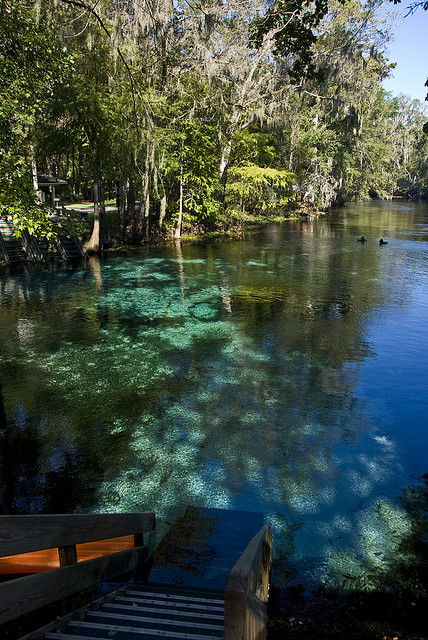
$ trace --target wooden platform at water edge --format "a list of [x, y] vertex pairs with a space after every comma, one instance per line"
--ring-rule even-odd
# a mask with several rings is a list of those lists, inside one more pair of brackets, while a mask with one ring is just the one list
[[[150, 555], [147, 544], [155, 532], [156, 522], [154, 513], [71, 515], [0, 516], [0, 573], [4, 576], [0, 586], [0, 637], [39, 640], [158, 640], [162, 639], [191, 640], [263, 640], [266, 636], [268, 598], [272, 543], [272, 534], [261, 513], [187, 507], [183, 516], [175, 521]], [[40, 612], [60, 601], [70, 613], [29, 632], [29, 624], [40, 625]], [[94, 585], [102, 585], [102, 597], [82, 605], [82, 599]], [[119, 576], [123, 584], [119, 589], [111, 583]], [[31, 571], [38, 571], [22, 577], [15, 575]]]
[[74, 235], [59, 234], [54, 242], [50, 244], [46, 242], [41, 242], [24, 230], [18, 238], [15, 233], [16, 227], [10, 222], [0, 217], [0, 258], [5, 264], [10, 266], [30, 261], [30, 262], [43, 263], [53, 259], [59, 259], [67, 261], [71, 261], [88, 257], [79, 238]]

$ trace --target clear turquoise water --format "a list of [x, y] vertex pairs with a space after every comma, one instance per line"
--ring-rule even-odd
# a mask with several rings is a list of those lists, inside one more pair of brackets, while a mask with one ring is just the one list
[[[8, 425], [1, 432], [1, 512], [85, 512], [155, 510], [159, 519], [169, 522], [188, 504], [263, 512], [275, 531], [275, 554], [301, 579], [325, 582], [345, 580], [344, 575], [366, 580], [399, 553], [400, 542], [410, 533], [411, 522], [398, 498], [405, 487], [416, 486], [427, 469], [428, 355], [428, 207], [421, 203], [360, 203], [311, 222], [290, 222], [271, 226], [242, 238], [149, 248], [105, 256], [74, 267], [1, 273], [0, 314], [0, 379]], [[355, 239], [363, 234], [369, 239], [364, 246]], [[380, 236], [390, 244], [378, 246]]]

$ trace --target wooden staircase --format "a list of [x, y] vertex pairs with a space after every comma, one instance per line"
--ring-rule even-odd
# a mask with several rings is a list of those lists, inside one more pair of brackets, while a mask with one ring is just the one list
[[204, 590], [178, 589], [173, 587], [159, 588], [135, 584], [128, 587], [110, 601], [93, 607], [86, 614], [84, 620], [70, 620], [64, 630], [48, 632], [45, 636], [45, 640], [73, 640], [77, 638], [92, 640], [103, 638], [113, 638], [117, 640], [155, 640], [164, 639], [215, 640], [223, 638], [224, 618], [224, 594]]
[[56, 244], [59, 255], [66, 261], [72, 261], [88, 257], [78, 236], [74, 235], [67, 236], [66, 234], [58, 236]]
[[7, 265], [11, 265], [23, 263], [29, 261], [42, 263], [52, 259], [61, 259], [68, 262], [88, 257], [86, 252], [78, 236], [72, 235], [59, 235], [54, 243], [50, 243], [46, 241], [41, 241], [30, 235], [25, 229], [19, 238], [15, 234], [16, 227], [10, 222], [4, 219], [0, 218], [0, 253]]
[[15, 225], [0, 218], [0, 251], [3, 255], [5, 262], [9, 265], [26, 262], [30, 259], [25, 249], [21, 238], [16, 237], [15, 232]]
[[[62, 564], [61, 568], [17, 580], [19, 589], [13, 594], [13, 582], [0, 584], [0, 623], [17, 615], [34, 611], [37, 607], [64, 596], [69, 597], [95, 581], [102, 582], [133, 567], [138, 570], [133, 581], [61, 619], [26, 636], [18, 636], [24, 640], [99, 640], [156, 640], [160, 638], [182, 640], [262, 640], [266, 635], [267, 616], [266, 607], [268, 596], [272, 536], [260, 513], [188, 507], [182, 518], [177, 519], [149, 558], [140, 534], [154, 527], [154, 514], [111, 514], [91, 516], [0, 516], [0, 557], [3, 548], [10, 552], [11, 543], [7, 533], [12, 518], [18, 527], [20, 520], [26, 525], [17, 532], [22, 544], [14, 545], [22, 550], [23, 534], [29, 530], [32, 518], [35, 524], [29, 538], [42, 530], [51, 542], [54, 531], [59, 536]], [[78, 544], [99, 538], [101, 531], [114, 535], [125, 535], [125, 529], [137, 536], [135, 549], [75, 564], [76, 550], [73, 541]], [[28, 550], [29, 542], [25, 536], [24, 548]], [[36, 548], [46, 548], [46, 539], [41, 547], [40, 541]], [[6, 530], [6, 544], [1, 543]], [[57, 518], [60, 525], [53, 526]], [[7, 525], [2, 527], [2, 519]]]

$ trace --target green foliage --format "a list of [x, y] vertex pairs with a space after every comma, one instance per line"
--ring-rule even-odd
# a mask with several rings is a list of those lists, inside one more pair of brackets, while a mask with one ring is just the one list
[[189, 73], [182, 73], [182, 91], [174, 90], [159, 107], [158, 127], [156, 133], [159, 153], [163, 157], [160, 166], [160, 180], [169, 200], [169, 223], [175, 225], [179, 209], [180, 191], [180, 178], [182, 183], [183, 199], [183, 228], [190, 228], [198, 226], [211, 227], [219, 218], [221, 207], [219, 200], [218, 157], [220, 152], [216, 109], [210, 100], [210, 88], [201, 78]]
[[275, 139], [271, 132], [266, 133], [259, 130], [259, 126], [246, 129], [236, 132], [233, 142], [233, 147], [230, 160], [233, 165], [240, 166], [238, 165], [256, 164], [261, 167], [272, 166], [276, 159]]
[[0, 214], [8, 214], [21, 229], [26, 227], [34, 233], [51, 233], [46, 210], [37, 203], [32, 187], [31, 176], [31, 143], [32, 129], [48, 103], [55, 87], [60, 82], [68, 67], [67, 58], [53, 30], [49, 25], [36, 23], [33, 11], [33, 3], [29, 1], [3, 0], [0, 9]]
[[49, 217], [51, 211], [46, 207], [35, 200], [35, 193], [28, 181], [20, 175], [15, 175], [6, 186], [6, 188], [0, 187], [0, 214], [4, 216], [15, 225], [17, 235], [20, 236], [22, 231], [27, 229], [31, 235], [41, 238], [51, 239], [55, 235], [53, 225]]
[[287, 204], [292, 196], [292, 186], [296, 179], [295, 175], [283, 169], [265, 168], [254, 165], [246, 165], [229, 169], [225, 200], [232, 214], [253, 213], [261, 212], [265, 214], [279, 209]]
[[218, 144], [216, 140], [216, 128], [211, 125], [190, 121], [184, 125], [181, 137], [181, 146], [177, 149], [179, 161], [183, 167], [184, 215], [183, 219], [184, 225], [192, 226], [199, 223], [207, 224], [218, 216], [220, 204], [218, 200], [219, 188], [217, 170]]
[[[264, 15], [255, 19], [251, 26], [253, 44], [257, 47], [261, 47], [265, 36], [273, 31], [277, 54], [291, 59], [289, 74], [293, 79], [301, 80], [303, 76], [310, 76], [320, 79], [323, 74], [321, 70], [314, 62], [314, 55], [313, 46], [317, 40], [318, 28], [324, 17], [328, 14], [329, 6], [328, 0], [315, 0], [311, 2], [304, 0], [278, 0], [271, 4]], [[343, 5], [345, 0], [340, 0]]]
[[[308, 199], [322, 209], [347, 200], [368, 198], [374, 190], [380, 197], [391, 197], [399, 174], [411, 175], [412, 181], [416, 174], [406, 159], [415, 151], [421, 165], [422, 154], [418, 147], [415, 123], [419, 119], [412, 115], [419, 107], [402, 102], [399, 106], [381, 88], [381, 81], [389, 72], [391, 67], [379, 52], [385, 44], [385, 33], [380, 30], [374, 8], [349, 1], [344, 6], [331, 0], [329, 4], [329, 14], [320, 25], [318, 39], [314, 46], [314, 55], [323, 71], [323, 82], [311, 80], [304, 82], [302, 92], [293, 96], [282, 118], [281, 148], [281, 164], [296, 172]], [[418, 175], [423, 175], [420, 167]]]
[[[95, 179], [113, 196], [117, 180], [123, 204], [126, 184], [129, 188], [128, 214], [121, 208], [121, 235], [149, 236], [149, 224], [175, 226], [182, 205], [184, 229], [211, 228], [225, 223], [236, 213], [273, 214], [288, 204], [291, 182], [297, 181], [319, 208], [326, 208], [338, 201], [366, 197], [370, 190], [390, 196], [396, 184], [426, 184], [426, 140], [420, 131], [426, 118], [420, 108], [403, 102], [397, 103], [382, 91], [380, 82], [392, 69], [382, 54], [388, 36], [376, 17], [376, 3], [334, 0], [264, 2], [188, 5], [180, 0], [167, 10], [159, 5], [150, 16], [136, 0], [128, 0], [125, 11], [120, 3], [55, 0], [2, 0], [0, 4], [0, 203], [19, 224], [49, 233], [47, 214], [35, 201], [30, 176], [33, 148], [40, 171], [68, 178], [73, 198], [89, 190]], [[134, 198], [143, 205], [135, 211]], [[290, 85], [290, 76], [299, 81]]]

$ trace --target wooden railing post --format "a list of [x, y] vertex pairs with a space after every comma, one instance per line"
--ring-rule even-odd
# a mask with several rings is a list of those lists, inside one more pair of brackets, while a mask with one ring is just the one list
[[266, 634], [267, 614], [266, 604], [268, 599], [269, 580], [271, 560], [271, 550], [273, 535], [266, 524], [253, 538], [228, 575], [225, 592], [224, 640], [263, 640]]
[[270, 578], [271, 567], [272, 557], [272, 544], [273, 536], [271, 531], [267, 531], [267, 539], [263, 540], [262, 563], [262, 569], [261, 573], [259, 589], [257, 594], [262, 602], [266, 603], [268, 602]]
[[[78, 563], [76, 545], [66, 545], [68, 546], [58, 547], [58, 553], [59, 557], [60, 567], [74, 565]], [[79, 593], [75, 593], [63, 599], [67, 610], [73, 610], [77, 609], [81, 607], [83, 603], [81, 595]]]
[[77, 564], [77, 554], [76, 545], [67, 545], [69, 546], [59, 547], [58, 550], [60, 564], [60, 567], [75, 564]]

